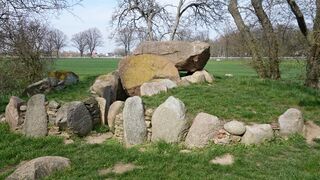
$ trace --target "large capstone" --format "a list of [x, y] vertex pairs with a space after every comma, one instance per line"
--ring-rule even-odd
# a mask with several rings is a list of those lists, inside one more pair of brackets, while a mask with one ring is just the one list
[[174, 81], [178, 81], [180, 79], [178, 71], [174, 64], [168, 60], [164, 57], [159, 56], [155, 55], [145, 54], [146, 55], [131, 56], [127, 57], [120, 61], [119, 67], [119, 71], [121, 80], [123, 87], [127, 92], [131, 96], [136, 95], [140, 95], [140, 87], [143, 83], [148, 82], [154, 79], [169, 79]]
[[152, 136], [151, 140], [156, 141], [163, 140], [169, 143], [176, 143], [181, 141], [185, 137], [186, 131], [188, 128], [188, 122], [185, 115], [186, 111], [184, 103], [178, 99], [172, 96], [170, 96], [167, 100], [156, 109], [152, 117]]
[[41, 94], [38, 94], [31, 97], [28, 102], [27, 105], [26, 117], [23, 128], [23, 131], [26, 136], [37, 137], [46, 136], [48, 132], [48, 119], [45, 106], [45, 95]]
[[179, 70], [184, 71], [194, 72], [198, 70], [202, 70], [205, 66], [210, 57], [210, 44], [203, 42], [195, 41], [197, 42], [175, 41], [147, 41], [140, 44], [134, 52], [135, 55], [148, 54], [152, 54], [162, 56], [166, 58], [172, 62]]
[[123, 117], [124, 135], [124, 139], [127, 146], [140, 144], [144, 142], [146, 140], [147, 134], [147, 128], [145, 122], [144, 113], [144, 109], [143, 105], [142, 100], [140, 97], [136, 96], [128, 98], [125, 102], [124, 108], [123, 111]]
[[58, 111], [56, 120], [56, 124], [58, 125], [60, 130], [71, 130], [71, 132], [80, 136], [84, 136], [88, 134], [92, 129], [93, 126], [92, 121], [92, 117], [91, 117], [89, 112], [83, 102], [78, 101], [74, 101], [63, 105]]

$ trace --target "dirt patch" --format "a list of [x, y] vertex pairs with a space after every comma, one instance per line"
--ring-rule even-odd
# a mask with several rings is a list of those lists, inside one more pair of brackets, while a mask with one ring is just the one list
[[113, 136], [114, 135], [110, 132], [102, 134], [97, 134], [91, 135], [86, 137], [85, 139], [88, 144], [101, 144], [107, 140], [108, 139], [112, 138]]
[[228, 165], [232, 165], [234, 163], [234, 159], [233, 155], [229, 154], [224, 154], [226, 155], [219, 156], [211, 160], [210, 163], [213, 164], [224, 165], [224, 166]]
[[111, 168], [103, 169], [99, 170], [99, 175], [102, 176], [112, 173], [119, 174], [127, 173], [125, 172], [131, 171], [138, 168], [142, 168], [131, 163], [129, 163], [125, 164], [120, 162], [121, 163], [118, 163]]

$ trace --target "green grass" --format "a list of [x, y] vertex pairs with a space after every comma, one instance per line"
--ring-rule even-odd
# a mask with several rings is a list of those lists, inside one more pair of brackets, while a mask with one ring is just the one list
[[[275, 139], [258, 146], [251, 146], [235, 145], [227, 146], [213, 145], [201, 150], [195, 150], [189, 154], [182, 154], [178, 152], [185, 147], [181, 145], [170, 145], [162, 142], [154, 144], [143, 145], [128, 149], [112, 140], [100, 145], [86, 145], [82, 139], [76, 139], [76, 143], [69, 145], [64, 145], [62, 139], [55, 137], [50, 137], [34, 139], [10, 133], [7, 125], [0, 125], [0, 179], [4, 178], [12, 172], [15, 166], [22, 161], [46, 155], [57, 155], [71, 158], [72, 167], [63, 172], [58, 172], [47, 179], [104, 179], [108, 178], [129, 179], [318, 179], [320, 175], [320, 142], [313, 146], [307, 145], [301, 136], [293, 136], [287, 141], [280, 139]], [[247, 61], [210, 61], [205, 68], [217, 78], [212, 85], [202, 84], [172, 89], [167, 94], [163, 93], [153, 97], [143, 97], [146, 107], [155, 107], [162, 103], [167, 97], [172, 95], [182, 100], [186, 105], [189, 118], [193, 118], [198, 112], [206, 112], [217, 116], [222, 119], [236, 119], [247, 122], [274, 122], [280, 114], [290, 107], [295, 107], [302, 110], [306, 120], [312, 120], [320, 123], [320, 91], [303, 87], [304, 71], [304, 63], [295, 61], [284, 61], [281, 65], [282, 79], [278, 81], [258, 79]], [[57, 100], [61, 102], [83, 99], [90, 95], [88, 91], [96, 76], [110, 72], [117, 68], [117, 60], [97, 59], [68, 59], [55, 62], [55, 70], [69, 70], [79, 74], [81, 80], [79, 84], [67, 88], [63, 91], [49, 93], [46, 98]], [[99, 169], [111, 167], [118, 162], [131, 162], [143, 168], [120, 175], [111, 174], [107, 176], [101, 177], [97, 174]], [[211, 159], [225, 153], [230, 153], [235, 156], [235, 165], [223, 167], [216, 165], [208, 164]], [[223, 75], [232, 73], [234, 77], [227, 78]], [[146, 152], [139, 152], [140, 147], [146, 148]], [[4, 110], [1, 106], [0, 112]]]

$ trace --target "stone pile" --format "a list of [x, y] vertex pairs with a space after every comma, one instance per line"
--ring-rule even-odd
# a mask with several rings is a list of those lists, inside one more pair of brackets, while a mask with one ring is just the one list
[[122, 112], [120, 113], [115, 116], [114, 129], [114, 134], [115, 140], [116, 138], [119, 142], [123, 143], [124, 141], [124, 132], [123, 121], [123, 117]]
[[60, 104], [54, 100], [53, 100], [49, 102], [46, 108], [48, 116], [49, 122], [49, 123], [53, 125], [54, 124], [55, 124], [57, 114], [59, 107], [60, 109]]
[[90, 97], [90, 98], [85, 99], [83, 102], [90, 114], [92, 119], [92, 122], [93, 126], [97, 125], [101, 123], [101, 114], [100, 109], [98, 103], [94, 97]]
[[153, 109], [146, 109], [145, 112], [145, 121], [147, 129], [147, 141], [149, 142], [151, 141], [152, 131], [152, 123], [151, 121], [154, 111]]

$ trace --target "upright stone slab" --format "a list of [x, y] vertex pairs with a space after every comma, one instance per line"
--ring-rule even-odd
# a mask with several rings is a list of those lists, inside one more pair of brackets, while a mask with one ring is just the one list
[[115, 127], [115, 123], [116, 115], [117, 115], [122, 111], [124, 104], [124, 102], [122, 101], [114, 101], [116, 102], [112, 103], [109, 109], [107, 119], [108, 125], [111, 131], [114, 132]]
[[183, 138], [185, 134], [188, 127], [188, 123], [186, 118], [185, 115], [186, 111], [185, 106], [182, 101], [173, 97], [174, 96], [170, 96], [167, 100], [156, 109], [152, 117], [152, 136], [151, 140], [156, 141], [163, 140], [169, 143], [175, 143], [180, 142]]
[[194, 120], [186, 138], [185, 143], [189, 148], [198, 147], [196, 148], [201, 148], [207, 145], [211, 139], [213, 139], [214, 136], [217, 131], [223, 127], [223, 123], [218, 119], [218, 117], [205, 113], [199, 113]]
[[26, 119], [24, 123], [23, 131], [25, 135], [33, 137], [37, 137], [46, 136], [48, 132], [48, 119], [45, 106], [45, 95], [41, 94], [37, 94], [37, 95], [32, 96], [29, 100], [27, 104]]
[[147, 128], [145, 122], [144, 113], [144, 109], [141, 97], [135, 96], [134, 97], [128, 98], [125, 102], [123, 113], [124, 136], [124, 140], [126, 144], [126, 145], [130, 146], [131, 145], [135, 145], [143, 143], [146, 139], [147, 132]]
[[66, 104], [61, 107], [58, 111], [56, 120], [56, 124], [58, 125], [60, 130], [64, 130], [68, 129], [72, 131], [75, 135], [76, 134], [80, 136], [84, 136], [91, 132], [93, 126], [92, 122], [92, 118], [84, 103], [83, 103], [79, 101], [75, 101]]
[[303, 132], [304, 122], [301, 111], [297, 109], [291, 108], [290, 108], [283, 114], [278, 118], [280, 129], [280, 134], [284, 136], [290, 135], [291, 134], [298, 133], [302, 134]]
[[15, 130], [24, 122], [21, 122], [21, 118], [19, 118], [19, 108], [20, 106], [23, 102], [23, 100], [15, 96], [12, 96], [7, 106], [6, 107], [5, 114], [5, 118], [10, 127], [11, 130]]

